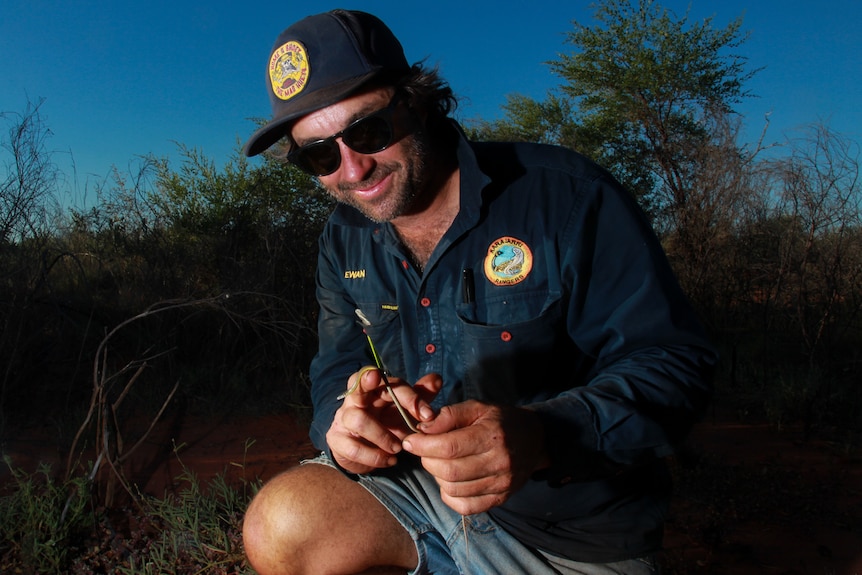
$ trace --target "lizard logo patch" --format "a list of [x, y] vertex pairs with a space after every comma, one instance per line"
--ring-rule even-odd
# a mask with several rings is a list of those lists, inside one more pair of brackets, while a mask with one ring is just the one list
[[519, 283], [525, 279], [531, 271], [533, 263], [533, 255], [531, 250], [524, 242], [513, 237], [505, 236], [493, 242], [489, 247], [484, 260], [484, 272], [487, 279], [492, 283], [499, 286], [512, 285]]

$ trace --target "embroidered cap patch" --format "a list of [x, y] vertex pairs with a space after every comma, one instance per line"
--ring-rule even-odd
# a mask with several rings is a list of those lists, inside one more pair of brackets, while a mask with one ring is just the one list
[[281, 46], [272, 53], [269, 65], [269, 74], [273, 92], [280, 100], [288, 100], [301, 92], [308, 82], [310, 71], [306, 50], [303, 45], [295, 41], [289, 41]]

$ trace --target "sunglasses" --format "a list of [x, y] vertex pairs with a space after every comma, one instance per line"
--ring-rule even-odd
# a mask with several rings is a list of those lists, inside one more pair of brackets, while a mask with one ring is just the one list
[[339, 168], [342, 160], [340, 150], [336, 141], [339, 137], [351, 149], [362, 154], [373, 154], [384, 150], [393, 143], [395, 133], [392, 122], [392, 114], [399, 101], [399, 95], [397, 92], [386, 107], [361, 118], [353, 122], [345, 128], [332, 136], [306, 144], [288, 153], [287, 159], [308, 174], [318, 177], [329, 175]]

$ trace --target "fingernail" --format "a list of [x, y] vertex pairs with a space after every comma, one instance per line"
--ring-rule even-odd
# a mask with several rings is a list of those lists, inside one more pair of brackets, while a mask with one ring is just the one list
[[434, 414], [433, 410], [428, 406], [422, 406], [420, 409], [420, 415], [423, 420], [427, 420], [433, 418]]
[[402, 443], [403, 448], [408, 452], [412, 450], [412, 443], [408, 440], [404, 440]]

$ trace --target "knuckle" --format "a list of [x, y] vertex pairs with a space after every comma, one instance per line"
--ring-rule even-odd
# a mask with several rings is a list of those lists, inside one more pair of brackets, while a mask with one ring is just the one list
[[343, 410], [341, 418], [342, 425], [348, 430], [353, 431], [360, 431], [364, 426], [366, 416], [363, 410], [355, 408], [347, 408]]
[[346, 448], [343, 452], [343, 456], [347, 459], [351, 461], [357, 462], [361, 462], [362, 449], [358, 442], [350, 442]]
[[445, 418], [450, 418], [454, 415], [452, 407], [449, 405], [445, 405], [440, 409], [438, 417]]
[[458, 470], [455, 466], [449, 465], [444, 465], [439, 469], [437, 477], [451, 485], [457, 483], [460, 479], [460, 474]]
[[458, 445], [454, 442], [448, 441], [442, 443], [441, 448], [442, 454], [445, 459], [456, 459], [460, 455], [460, 451]]

